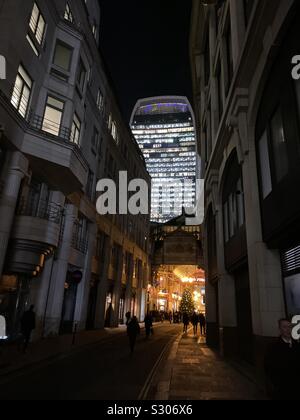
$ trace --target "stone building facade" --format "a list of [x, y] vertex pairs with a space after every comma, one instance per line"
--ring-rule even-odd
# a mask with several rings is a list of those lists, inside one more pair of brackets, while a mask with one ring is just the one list
[[225, 356], [236, 357], [261, 368], [266, 346], [278, 334], [277, 321], [281, 318], [300, 312], [300, 266], [299, 262], [300, 228], [300, 203], [297, 191], [300, 179], [299, 165], [300, 125], [300, 83], [292, 77], [292, 58], [299, 53], [299, 23], [300, 15], [299, 2], [290, 0], [276, 1], [239, 0], [217, 1], [209, 6], [195, 0], [193, 4], [191, 38], [190, 42], [193, 77], [194, 97], [198, 136], [198, 147], [202, 160], [202, 176], [205, 180], [206, 207], [204, 228], [206, 268], [207, 272], [206, 295], [209, 345], [218, 346]]
[[99, 178], [118, 179], [118, 171], [127, 171], [129, 179], [141, 178], [150, 184], [143, 157], [128, 127], [122, 119], [99, 49], [100, 10], [98, 0], [8, 1], [0, 0], [0, 55], [6, 59], [6, 79], [0, 81], [0, 314], [6, 317], [9, 335], [13, 337], [18, 333], [22, 314], [31, 303], [35, 305], [38, 323], [35, 333], [36, 337], [71, 332], [76, 322], [78, 330], [116, 326], [124, 321], [126, 311], [130, 310], [142, 318], [146, 307], [146, 293], [149, 274], [149, 216], [110, 215], [101, 217], [96, 211], [96, 186]]

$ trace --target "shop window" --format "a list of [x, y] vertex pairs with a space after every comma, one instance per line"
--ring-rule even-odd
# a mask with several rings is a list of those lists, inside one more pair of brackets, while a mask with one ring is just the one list
[[273, 152], [274, 163], [277, 182], [280, 182], [288, 173], [289, 168], [288, 161], [287, 144], [285, 132], [283, 124], [283, 120], [281, 110], [282, 109], [278, 108], [273, 117], [270, 124], [271, 137]]
[[267, 132], [265, 131], [259, 142], [259, 158], [261, 177], [261, 182], [262, 194], [264, 200], [272, 191], [272, 180], [271, 175], [270, 158], [269, 154], [268, 141]]

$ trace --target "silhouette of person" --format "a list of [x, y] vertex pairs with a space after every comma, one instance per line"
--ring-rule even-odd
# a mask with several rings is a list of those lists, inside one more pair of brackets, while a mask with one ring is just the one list
[[128, 325], [130, 321], [131, 317], [131, 312], [128, 312], [125, 314], [126, 318], [126, 325]]
[[184, 325], [183, 332], [186, 333], [187, 333], [189, 324], [189, 315], [187, 313], [183, 313], [182, 320]]
[[133, 354], [136, 342], [137, 337], [140, 333], [140, 327], [138, 322], [137, 317], [133, 317], [128, 324], [127, 329], [127, 333], [129, 338], [129, 342], [130, 346], [131, 354]]
[[145, 318], [144, 322], [145, 324], [146, 338], [149, 338], [151, 333], [151, 331], [153, 327], [153, 321], [152, 316], [148, 313]]
[[287, 319], [281, 319], [279, 322], [280, 337], [276, 342], [271, 345], [266, 354], [265, 359], [265, 371], [267, 379], [267, 386], [269, 395], [273, 400], [282, 401], [299, 401], [299, 385], [300, 369], [299, 365], [300, 353], [300, 343], [292, 339], [292, 323]]
[[205, 335], [206, 333], [206, 319], [203, 313], [202, 312], [199, 316], [200, 326], [201, 331], [201, 335]]
[[199, 321], [198, 316], [196, 312], [194, 312], [192, 316], [192, 319], [191, 319], [193, 326], [194, 335], [198, 334], [197, 333], [198, 327], [198, 323]]
[[24, 313], [21, 320], [21, 331], [23, 338], [23, 353], [26, 353], [31, 337], [32, 332], [36, 327], [36, 316], [34, 310], [34, 305], [32, 305], [29, 310]]

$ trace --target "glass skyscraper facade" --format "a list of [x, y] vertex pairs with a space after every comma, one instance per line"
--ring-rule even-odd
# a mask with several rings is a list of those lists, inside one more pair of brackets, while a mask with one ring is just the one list
[[182, 214], [182, 208], [189, 209], [195, 207], [196, 187], [196, 143], [193, 111], [189, 102], [185, 97], [173, 97], [159, 97], [139, 100], [135, 107], [131, 119], [131, 125], [132, 131], [144, 155], [148, 171], [152, 178], [151, 217], [152, 222], [164, 223]]

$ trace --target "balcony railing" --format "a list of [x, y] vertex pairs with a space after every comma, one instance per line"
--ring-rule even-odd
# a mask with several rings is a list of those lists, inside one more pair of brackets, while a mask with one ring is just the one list
[[62, 216], [62, 208], [58, 205], [54, 203], [50, 203], [47, 201], [41, 200], [37, 201], [32, 199], [33, 200], [22, 200], [17, 211], [17, 216], [25, 216], [42, 219], [43, 220], [47, 220], [51, 222], [56, 224], [60, 224]]
[[30, 128], [54, 138], [58, 138], [68, 142], [74, 143], [74, 136], [69, 128], [63, 126], [36, 114], [30, 113], [28, 121]]
[[22, 118], [27, 127], [54, 139], [62, 140], [69, 143], [76, 144], [75, 138], [76, 132], [71, 130], [71, 129], [48, 119], [43, 116], [37, 114], [30, 110], [28, 105], [29, 101], [16, 86], [9, 85], [5, 82], [0, 82], [0, 95], [5, 101], [14, 111], [18, 116]]

